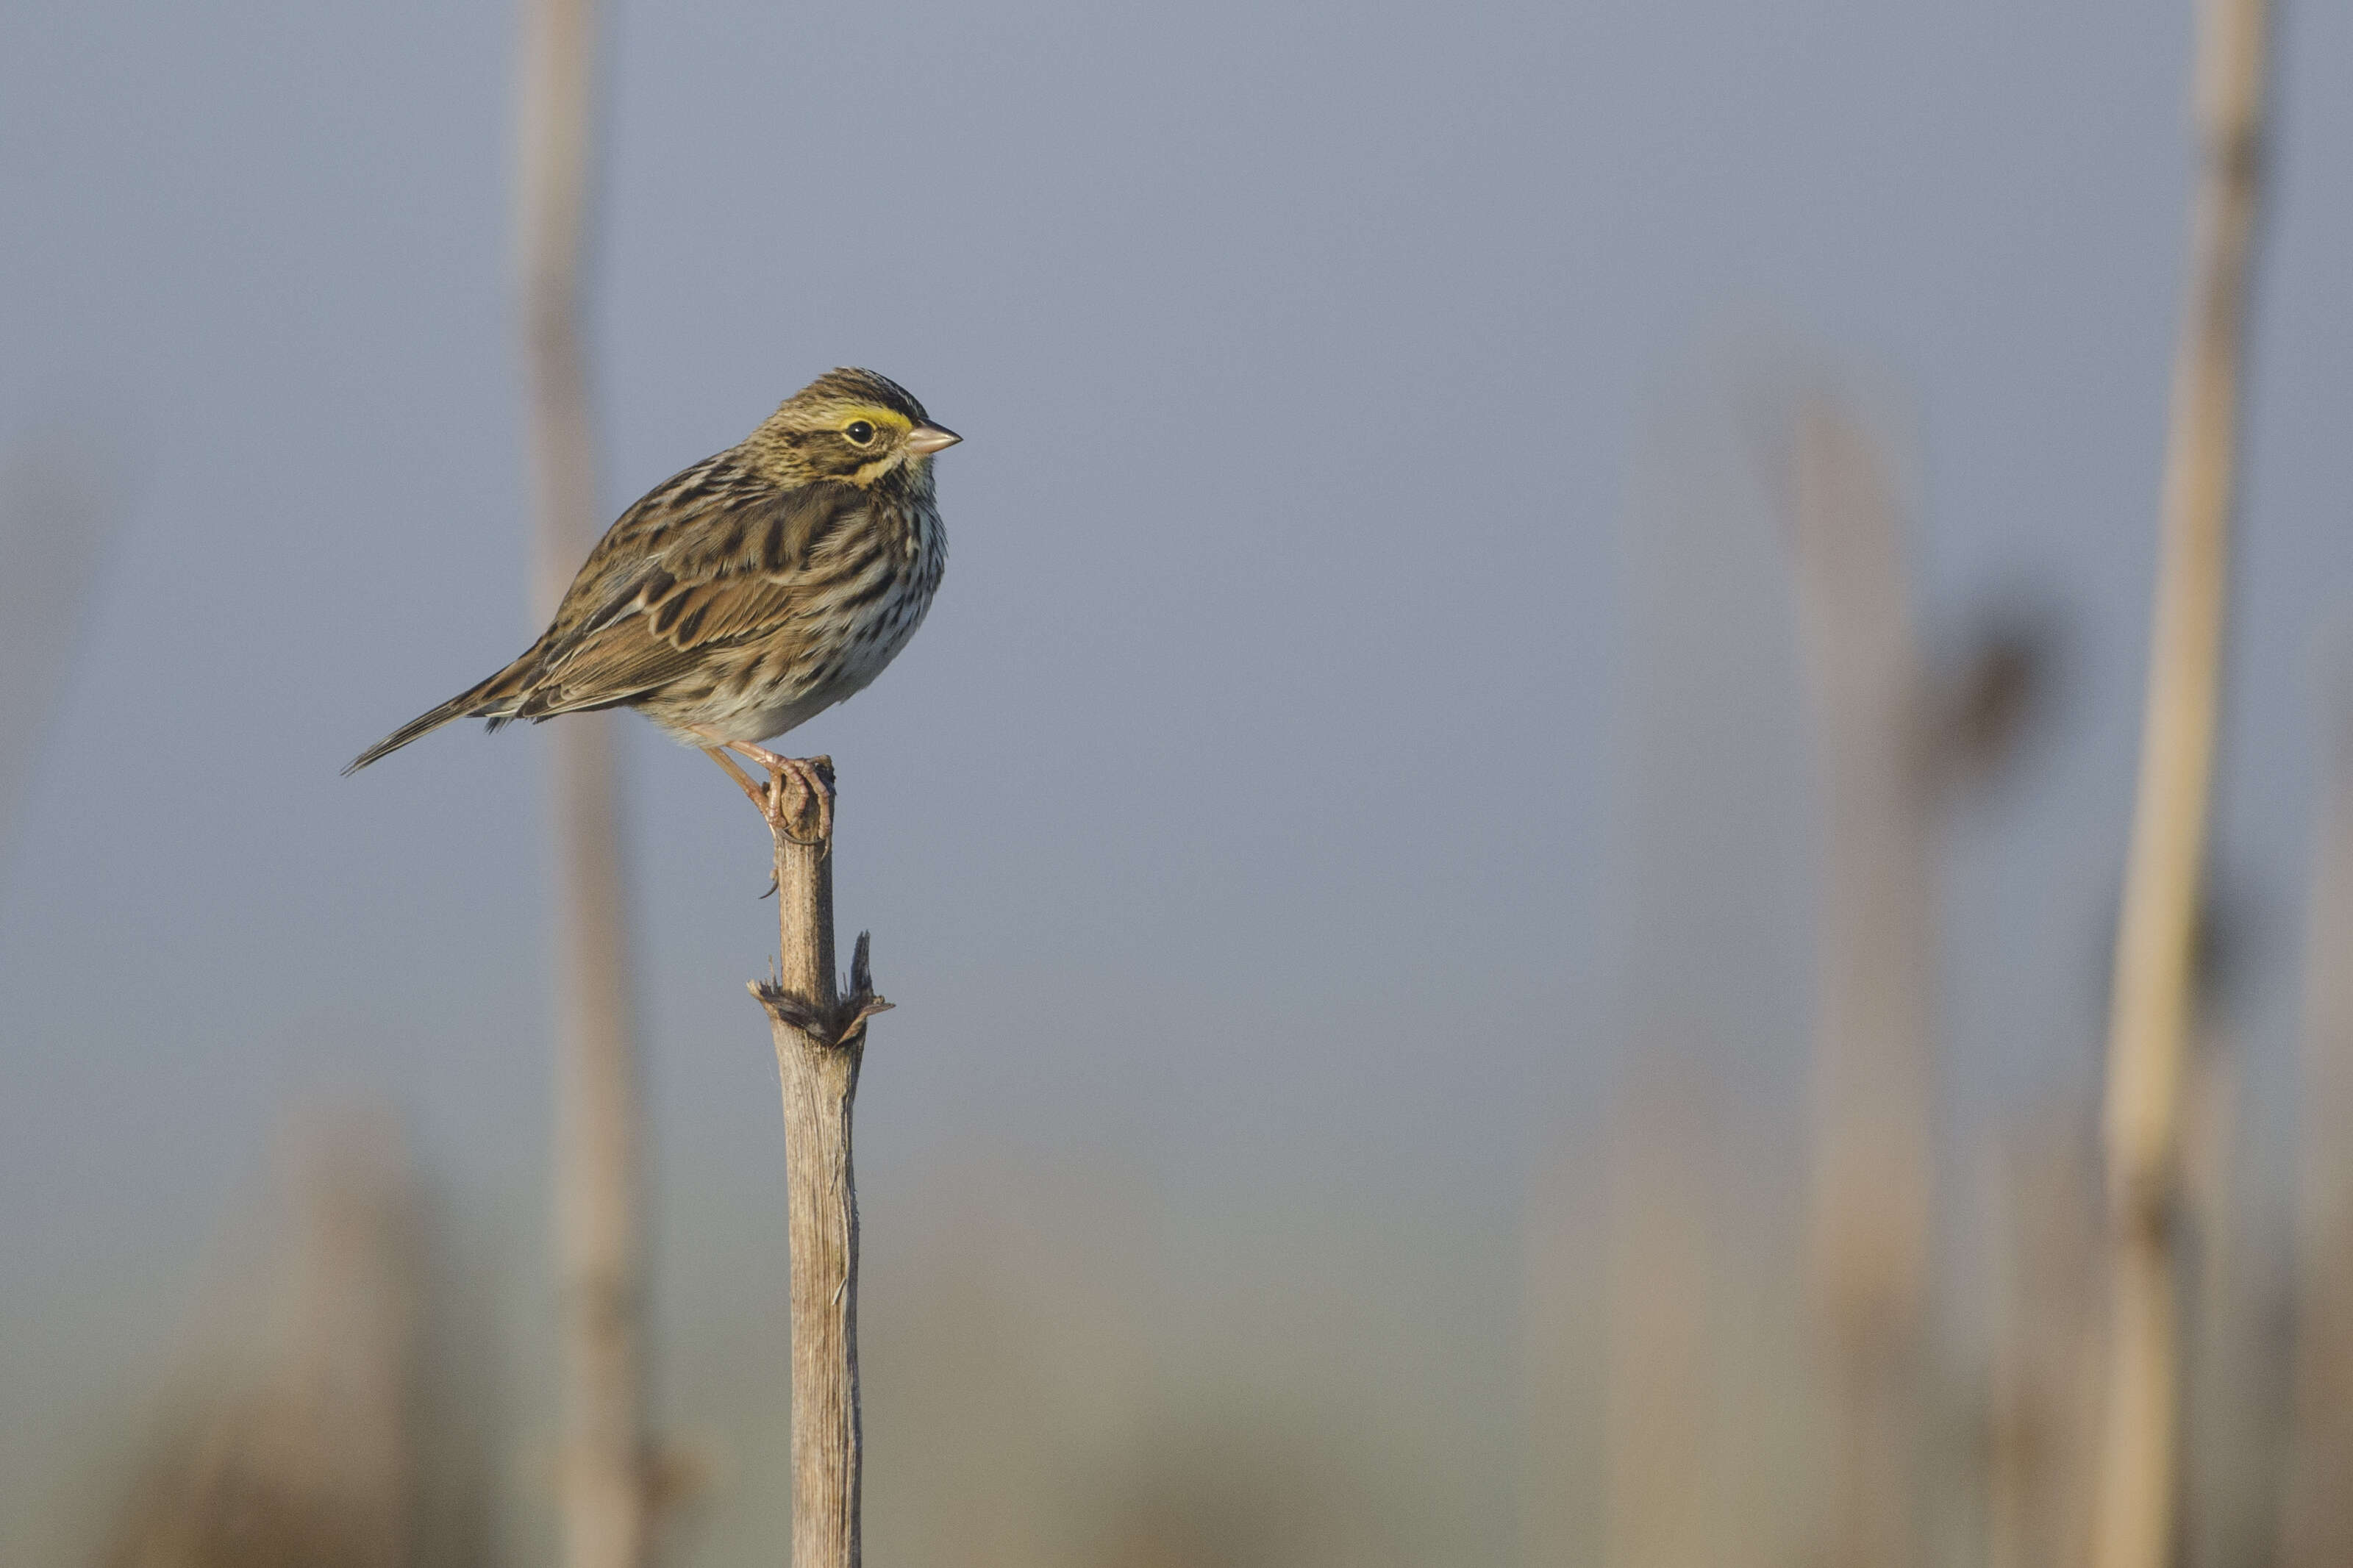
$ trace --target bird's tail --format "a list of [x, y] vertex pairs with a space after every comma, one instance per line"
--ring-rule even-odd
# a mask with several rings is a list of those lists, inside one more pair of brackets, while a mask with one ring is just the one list
[[452, 721], [467, 717], [489, 717], [492, 729], [512, 717], [540, 651], [536, 647], [523, 657], [476, 686], [409, 721], [359, 754], [342, 772], [346, 777]]

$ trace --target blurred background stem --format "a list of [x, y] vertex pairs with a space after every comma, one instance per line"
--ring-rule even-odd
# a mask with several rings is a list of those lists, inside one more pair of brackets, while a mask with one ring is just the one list
[[2093, 1551], [2095, 1568], [2168, 1568], [2175, 1515], [2180, 1350], [2176, 1278], [2182, 1088], [2220, 684], [2242, 337], [2260, 173], [2266, 0], [2207, 0], [2200, 9], [2196, 90], [2202, 166], [2193, 215], [2190, 289], [2174, 371], [2161, 507], [2161, 539], [2136, 814], [2116, 945], [2105, 1113], [2110, 1215], [2110, 1358]]
[[2282, 1568], [2321, 1568], [2353, 1561], [2353, 1155], [2343, 1134], [2353, 1115], [2353, 731], [2342, 711], [2326, 715], [2333, 733], [2322, 784], [2321, 826], [2306, 929], [2296, 1321], [2293, 1372], [2291, 1468], [2285, 1489], [2279, 1558]]
[[[554, 1172], [561, 1326], [563, 1557], [569, 1568], [634, 1568], [648, 1559], [649, 1497], [642, 1314], [641, 1123], [613, 718], [605, 714], [574, 716], [552, 729], [557, 1042]], [[533, 623], [543, 625], [599, 531], [595, 452], [580, 308], [596, 129], [597, 12], [593, 0], [523, 0], [516, 214], [533, 513]]]
[[1831, 1452], [1827, 1560], [1840, 1568], [1902, 1568], [1917, 1562], [1918, 1452], [1930, 1235], [1932, 929], [1930, 907], [1934, 798], [1926, 735], [1926, 686], [1914, 632], [1900, 521], [1883, 467], [1862, 426], [1831, 401], [1816, 397], [1800, 409], [1795, 434], [1794, 511], [1799, 617], [1814, 716], [1825, 855], [1819, 946], [1811, 1222], [1814, 1286], [1828, 1344]]

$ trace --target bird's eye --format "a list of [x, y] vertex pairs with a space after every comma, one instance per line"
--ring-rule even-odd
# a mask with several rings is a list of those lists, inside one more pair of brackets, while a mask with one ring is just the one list
[[862, 446], [871, 443], [875, 435], [875, 426], [871, 423], [862, 419], [851, 422], [845, 428], [844, 433], [851, 442]]

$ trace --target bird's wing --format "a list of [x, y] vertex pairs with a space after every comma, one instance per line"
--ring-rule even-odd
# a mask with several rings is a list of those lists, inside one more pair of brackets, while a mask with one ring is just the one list
[[607, 533], [575, 581], [552, 626], [528, 694], [515, 716], [533, 718], [628, 702], [686, 675], [715, 650], [786, 635], [810, 574], [864, 498], [849, 486], [820, 484], [780, 491], [734, 469], [705, 464], [686, 471], [638, 503]]

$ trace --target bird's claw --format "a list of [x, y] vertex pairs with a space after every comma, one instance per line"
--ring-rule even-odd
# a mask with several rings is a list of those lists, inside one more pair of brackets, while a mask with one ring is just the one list
[[[790, 758], [749, 742], [722, 741], [708, 731], [697, 731], [713, 741], [706, 752], [729, 773], [781, 839], [805, 847], [829, 845], [832, 832], [832, 790], [819, 764], [829, 770], [829, 760]], [[803, 790], [816, 805], [813, 833], [806, 838], [794, 830], [803, 814], [796, 795]], [[768, 775], [765, 787], [754, 781], [726, 754], [732, 751], [757, 763]]]
[[[770, 772], [764, 811], [773, 831], [786, 841], [804, 847], [816, 847], [829, 844], [832, 830], [831, 791], [810, 761], [772, 754], [758, 759]], [[810, 835], [805, 838], [794, 830], [803, 813], [797, 795], [804, 791], [815, 808], [815, 822]]]

